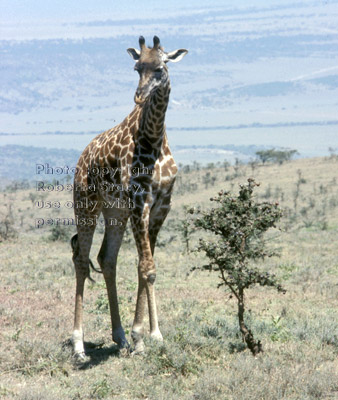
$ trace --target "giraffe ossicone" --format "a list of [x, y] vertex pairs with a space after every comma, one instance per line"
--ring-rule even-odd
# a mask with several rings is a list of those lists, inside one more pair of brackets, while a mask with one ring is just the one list
[[[80, 359], [84, 357], [83, 312], [83, 299], [85, 278], [89, 277], [89, 254], [98, 217], [102, 212], [105, 223], [105, 233], [98, 256], [98, 261], [106, 283], [112, 324], [112, 340], [121, 348], [130, 348], [121, 324], [116, 285], [116, 268], [117, 258], [128, 219], [130, 218], [139, 258], [138, 267], [138, 288], [135, 315], [131, 334], [136, 352], [144, 351], [143, 336], [144, 329], [143, 323], [146, 306], [148, 304], [150, 328], [150, 336], [158, 340], [163, 340], [158, 323], [154, 285], [156, 277], [156, 270], [153, 257], [157, 235], [170, 209], [172, 191], [177, 172], [177, 168], [169, 147], [165, 126], [165, 115], [169, 101], [170, 85], [167, 63], [180, 61], [188, 52], [183, 48], [168, 53], [164, 51], [157, 36], [153, 37], [153, 47], [146, 47], [145, 40], [141, 35], [139, 42], [140, 49], [128, 48], [128, 52], [135, 62], [135, 69], [139, 74], [139, 82], [134, 98], [135, 106], [131, 113], [117, 126], [96, 136], [83, 152], [78, 161], [74, 181], [74, 210], [77, 223], [77, 234], [72, 238], [73, 258], [76, 274], [75, 318], [72, 339], [75, 355]], [[84, 204], [91, 204], [91, 207], [80, 207]]]

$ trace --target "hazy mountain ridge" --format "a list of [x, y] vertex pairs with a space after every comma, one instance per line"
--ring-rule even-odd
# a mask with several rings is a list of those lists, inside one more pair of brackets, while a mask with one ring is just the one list
[[[173, 89], [167, 117], [168, 128], [201, 130], [216, 127], [229, 130], [245, 129], [254, 132], [275, 127], [316, 126], [335, 126], [338, 92], [338, 43], [335, 26], [338, 14], [338, 6], [336, 2], [317, 3], [303, 0], [295, 4], [284, 4], [237, 7], [233, 6], [204, 7], [197, 10], [180, 10], [167, 16], [160, 15], [157, 19], [153, 14], [149, 18], [111, 19], [61, 23], [65, 36], [42, 40], [0, 40], [1, 62], [0, 116], [1, 120], [0, 133], [99, 132], [110, 128], [123, 119], [133, 108], [133, 96], [137, 82], [137, 75], [133, 70], [133, 64], [126, 52], [127, 47], [138, 47], [138, 35], [143, 34], [149, 44], [154, 33], [158, 34], [167, 51], [181, 46], [189, 49], [189, 54], [180, 64], [169, 66]], [[236, 137], [226, 141], [235, 143]]]
[[[77, 162], [82, 152], [74, 149], [69, 150], [17, 145], [8, 145], [6, 146], [0, 146], [0, 176], [1, 182], [17, 181], [26, 179], [30, 181], [45, 179], [64, 179], [66, 174], [58, 176], [41, 174], [36, 174], [36, 164], [48, 165], [53, 168], [66, 166], [70, 169], [76, 167]], [[232, 162], [237, 158], [244, 160], [251, 158], [255, 158], [256, 151], [260, 150], [264, 147], [252, 145], [245, 146], [225, 145], [224, 146], [210, 145], [201, 146], [193, 145], [187, 146], [181, 145], [171, 147], [173, 154], [177, 164], [191, 163], [193, 161], [201, 162], [203, 165], [207, 161], [225, 161]]]
[[[30, 181], [42, 179], [41, 176], [36, 174], [36, 165], [38, 164], [62, 167], [66, 166], [71, 167], [75, 167], [81, 152], [74, 150], [46, 149], [47, 148], [28, 146], [8, 145], [0, 147], [0, 178], [5, 179], [8, 181], [15, 180], [17, 181], [26, 179]], [[57, 180], [61, 176], [51, 176], [50, 179], [56, 178]], [[64, 174], [61, 178], [65, 178]], [[47, 178], [43, 175], [43, 179]]]

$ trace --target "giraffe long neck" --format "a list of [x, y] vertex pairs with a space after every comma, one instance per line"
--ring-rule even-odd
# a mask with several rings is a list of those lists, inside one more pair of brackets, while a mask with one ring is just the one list
[[161, 146], [162, 141], [165, 130], [165, 116], [169, 100], [169, 97], [171, 88], [169, 78], [165, 85], [159, 87], [150, 97], [143, 106], [143, 111], [141, 115], [139, 134], [148, 141], [155, 147]]

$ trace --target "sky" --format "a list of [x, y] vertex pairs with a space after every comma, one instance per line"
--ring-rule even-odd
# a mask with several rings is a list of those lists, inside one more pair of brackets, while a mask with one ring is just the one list
[[160, 16], [163, 17], [167, 13], [174, 13], [178, 10], [200, 10], [206, 7], [230, 6], [230, 8], [248, 6], [253, 7], [265, 5], [270, 6], [276, 4], [282, 4], [283, 0], [236, 0], [235, 5], [233, 0], [185, 0], [183, 3], [182, 0], [158, 1], [160, 0], [130, 0], [126, 1], [100, 0], [96, 1], [92, 0], [71, 1], [63, 0], [0, 0], [1, 9], [0, 18], [1, 23], [23, 22], [49, 20], [62, 20], [69, 21], [113, 18], [133, 18], [148, 15], [152, 17]]
[[[174, 11], [178, 8], [182, 8], [182, 1], [178, 0], [172, 0], [169, 2], [161, 2], [154, 0], [147, 0], [142, 2], [135, 0], [129, 0], [127, 2], [108, 0], [101, 0], [97, 1], [89, 0], [74, 1], [60, 0], [34, 0], [30, 1], [20, 0], [1, 0], [1, 21], [20, 21], [48, 19], [72, 20], [81, 19], [102, 18], [107, 17], [112, 18], [115, 16], [128, 18], [126, 17], [136, 15], [152, 14], [160, 10], [165, 10]], [[185, 8], [201, 7], [206, 2], [188, 0], [183, 3]], [[223, 3], [222, 1], [214, 0], [208, 3], [216, 6]]]
[[[146, 0], [142, 2], [135, 0], [122, 1], [106, 0], [100, 0], [96, 1], [90, 0], [73, 1], [61, 0], [0, 0], [0, 39], [11, 40], [43, 39], [54, 38], [64, 38], [68, 37], [76, 39], [85, 36], [85, 32], [70, 28], [63, 25], [69, 23], [111, 19], [109, 20], [144, 18], [155, 18], [158, 16], [162, 18], [168, 15], [173, 15], [183, 8], [190, 12], [206, 6], [216, 7], [223, 4], [221, 0], [215, 0], [208, 2], [197, 0], [186, 0], [183, 7], [181, 0], [172, 0], [169, 2], [164, 2], [153, 0]], [[245, 3], [244, 0], [239, 1]]]
[[[131, 0], [125, 1], [103, 0], [56, 0], [0, 0], [0, 40], [19, 40], [64, 38], [79, 39], [89, 36], [86, 30], [78, 27], [69, 26], [73, 23], [80, 22], [114, 20], [125, 20], [165, 18], [171, 16], [198, 13], [203, 13], [204, 9], [222, 8], [222, 12], [228, 7], [230, 19], [235, 9], [248, 9], [252, 10], [279, 6], [286, 7], [290, 4], [295, 7], [298, 3], [312, 5], [320, 3], [324, 5], [337, 3], [338, 0], [242, 0], [196, 0], [172, 0], [168, 1], [150, 0]], [[96, 31], [93, 36], [109, 37], [109, 29]]]

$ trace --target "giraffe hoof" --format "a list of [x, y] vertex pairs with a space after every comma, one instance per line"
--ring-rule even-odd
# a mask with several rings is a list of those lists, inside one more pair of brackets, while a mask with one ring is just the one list
[[135, 346], [131, 354], [134, 356], [140, 354], [144, 354], [145, 350], [145, 344], [144, 346], [143, 336], [140, 332], [134, 331], [132, 331], [131, 335], [133, 340], [134, 346]]
[[126, 347], [119, 348], [119, 356], [125, 358], [130, 356], [131, 352], [130, 346]]
[[74, 360], [77, 365], [81, 365], [83, 364], [89, 360], [89, 357], [83, 352], [79, 352], [81, 353], [75, 353], [74, 356]]
[[131, 347], [130, 346], [125, 336], [125, 334], [123, 329], [120, 325], [120, 327], [113, 329], [113, 333], [112, 338], [114, 342], [118, 345], [119, 349], [127, 348]]
[[122, 341], [124, 342], [117, 343], [118, 351], [119, 356], [126, 357], [131, 353], [131, 347], [128, 341], [126, 340]]
[[155, 340], [159, 342], [163, 342], [163, 337], [160, 331], [154, 331], [156, 332], [152, 332], [150, 335], [151, 339]]
[[140, 355], [144, 355], [145, 353], [145, 347], [143, 341], [142, 342], [138, 342], [135, 346], [135, 347], [131, 354], [132, 357]]

